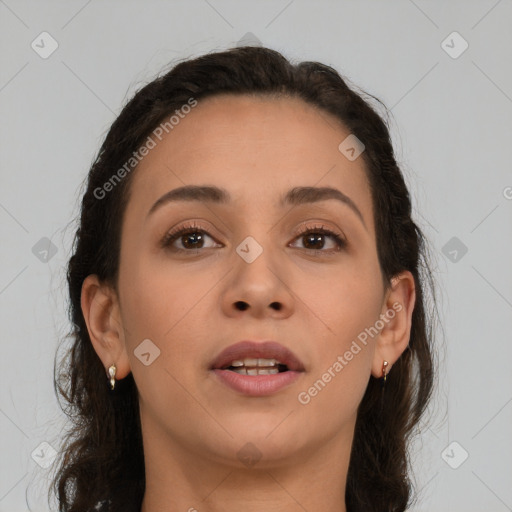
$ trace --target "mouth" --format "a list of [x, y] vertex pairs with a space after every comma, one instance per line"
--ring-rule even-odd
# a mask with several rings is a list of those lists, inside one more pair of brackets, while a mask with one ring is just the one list
[[268, 374], [273, 374], [288, 371], [304, 371], [304, 365], [296, 355], [288, 348], [274, 341], [265, 341], [261, 342], [247, 341], [241, 341], [224, 349], [215, 359], [210, 365], [210, 369], [217, 369], [233, 371], [244, 374], [253, 375], [257, 375], [254, 371], [269, 372]]
[[295, 382], [305, 371], [304, 365], [292, 351], [282, 345], [272, 341], [259, 342], [243, 341], [230, 346], [221, 352], [211, 364], [210, 369], [219, 380], [233, 390], [248, 396], [267, 396], [273, 394]]

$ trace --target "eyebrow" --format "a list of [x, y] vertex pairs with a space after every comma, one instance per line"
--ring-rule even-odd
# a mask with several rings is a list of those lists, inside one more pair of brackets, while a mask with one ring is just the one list
[[[226, 189], [207, 185], [202, 186], [194, 185], [187, 185], [172, 190], [166, 193], [155, 202], [148, 212], [147, 217], [148, 217], [165, 204], [181, 201], [190, 201], [208, 202], [218, 204], [227, 204], [231, 201], [231, 197], [229, 193]], [[332, 199], [336, 200], [349, 207], [359, 218], [367, 230], [365, 221], [361, 212], [352, 199], [337, 189], [330, 187], [294, 187], [281, 197], [279, 204], [283, 207], [287, 205], [298, 205], [318, 202]]]

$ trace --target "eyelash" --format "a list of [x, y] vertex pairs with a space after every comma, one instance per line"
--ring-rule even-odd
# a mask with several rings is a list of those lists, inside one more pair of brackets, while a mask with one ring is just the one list
[[[212, 235], [194, 223], [190, 225], [185, 225], [170, 232], [165, 235], [161, 242], [161, 248], [168, 248], [174, 252], [181, 253], [197, 254], [203, 249], [189, 249], [171, 248], [171, 245], [174, 241], [187, 234], [200, 233], [206, 234], [213, 239]], [[309, 252], [329, 254], [340, 251], [346, 247], [346, 241], [337, 233], [329, 229], [322, 225], [301, 230], [300, 232], [296, 234], [295, 239], [311, 233], [327, 235], [333, 238], [338, 248], [329, 250], [319, 249], [303, 249]]]

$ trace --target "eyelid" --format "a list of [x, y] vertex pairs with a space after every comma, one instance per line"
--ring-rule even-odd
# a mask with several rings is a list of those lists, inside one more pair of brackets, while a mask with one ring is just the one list
[[344, 234], [340, 229], [336, 227], [332, 227], [326, 224], [327, 221], [319, 220], [310, 220], [301, 222], [298, 228], [297, 227], [296, 235], [299, 235], [309, 231], [317, 229], [322, 230], [329, 231], [335, 234], [341, 238], [345, 238]]

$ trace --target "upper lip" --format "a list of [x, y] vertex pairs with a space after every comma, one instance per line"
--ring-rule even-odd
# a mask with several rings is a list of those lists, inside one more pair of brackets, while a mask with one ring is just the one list
[[221, 369], [229, 366], [232, 361], [248, 358], [254, 358], [275, 359], [284, 364], [292, 371], [304, 371], [304, 366], [297, 356], [289, 349], [282, 345], [274, 341], [264, 341], [260, 342], [250, 341], [241, 341], [230, 346], [223, 350], [215, 359], [211, 365], [211, 369]]

